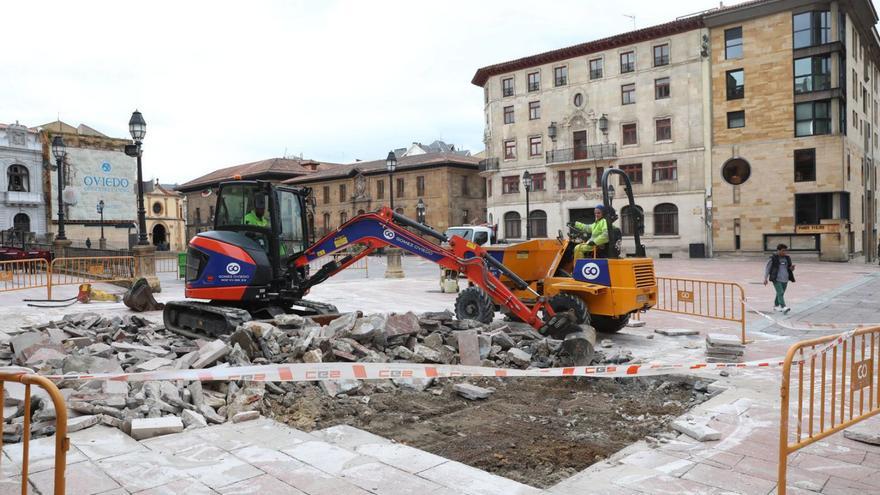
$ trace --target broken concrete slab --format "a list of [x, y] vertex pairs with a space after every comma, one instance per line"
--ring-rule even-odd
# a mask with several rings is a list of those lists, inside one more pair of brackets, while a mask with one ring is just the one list
[[480, 366], [482, 362], [480, 355], [478, 337], [476, 331], [472, 330], [460, 331], [455, 333], [457, 340], [459, 353], [460, 363], [466, 366]]
[[532, 356], [531, 354], [518, 348], [512, 348], [507, 351], [507, 354], [513, 364], [522, 367], [526, 367], [530, 365]]
[[417, 333], [421, 330], [417, 316], [413, 312], [408, 312], [402, 315], [398, 314], [392, 314], [387, 317], [384, 333], [387, 338], [402, 335], [407, 335]]
[[721, 436], [720, 432], [708, 426], [703, 422], [698, 422], [684, 419], [673, 421], [672, 426], [673, 429], [690, 437], [701, 442], [708, 441], [720, 440]]
[[209, 366], [228, 354], [232, 349], [222, 341], [218, 339], [203, 346], [198, 352], [198, 357], [192, 365], [192, 369], [200, 369]]
[[134, 419], [131, 423], [131, 437], [137, 440], [141, 440], [158, 436], [182, 432], [184, 427], [181, 417], [173, 416], [163, 416], [165, 417], [154, 418]]
[[85, 429], [98, 424], [100, 420], [99, 416], [95, 415], [85, 415], [72, 418], [69, 419], [67, 423], [67, 429], [68, 433], [71, 433]]
[[181, 419], [184, 426], [189, 429], [194, 428], [199, 428], [207, 426], [207, 421], [203, 415], [197, 412], [186, 409], [184, 409], [181, 414]]
[[257, 411], [248, 411], [244, 412], [240, 412], [233, 416], [232, 421], [234, 423], [238, 423], [255, 420], [260, 418], [261, 414]]
[[670, 329], [655, 329], [654, 331], [655, 333], [667, 336], [677, 336], [700, 335], [698, 330], [679, 328], [672, 328]]
[[494, 390], [477, 386], [469, 383], [458, 383], [453, 386], [453, 390], [461, 396], [469, 400], [479, 400], [488, 398], [494, 391]]
[[154, 371], [165, 366], [169, 366], [174, 363], [172, 360], [159, 357], [157, 357], [138, 364], [133, 367], [133, 372], [149, 372]]
[[844, 437], [856, 441], [873, 445], [880, 445], [880, 430], [878, 430], [876, 423], [873, 424], [862, 422], [849, 427], [844, 430]]
[[434, 378], [392, 378], [392, 382], [400, 388], [419, 392], [423, 391], [433, 383]]

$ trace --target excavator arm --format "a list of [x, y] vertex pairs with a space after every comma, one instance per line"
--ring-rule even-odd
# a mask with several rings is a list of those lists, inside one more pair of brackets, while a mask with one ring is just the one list
[[[292, 262], [298, 269], [317, 259], [336, 253], [354, 245], [362, 246], [362, 250], [339, 260], [328, 262], [306, 280], [300, 289], [304, 291], [324, 281], [379, 248], [389, 246], [396, 247], [446, 268], [462, 273], [474, 284], [486, 292], [495, 304], [505, 307], [509, 312], [543, 333], [555, 328], [554, 333], [567, 333], [564, 329], [575, 324], [568, 313], [556, 315], [546, 300], [538, 294], [534, 293], [537, 302], [531, 308], [521, 301], [490, 271], [490, 267], [511, 279], [520, 289], [531, 290], [526, 282], [488, 254], [482, 247], [459, 236], [449, 238], [433, 229], [394, 212], [389, 208], [383, 207], [379, 211], [356, 216], [318, 241]], [[431, 237], [449, 245], [448, 249], [427, 240], [423, 236]], [[552, 315], [548, 322], [543, 321], [540, 315], [542, 309], [548, 315]], [[413, 234], [408, 227], [422, 235]]]

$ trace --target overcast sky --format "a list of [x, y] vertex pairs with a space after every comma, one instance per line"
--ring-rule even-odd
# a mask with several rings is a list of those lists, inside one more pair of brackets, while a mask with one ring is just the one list
[[83, 123], [113, 137], [128, 137], [127, 123], [133, 109], [141, 109], [148, 124], [144, 150], [144, 176], [170, 183], [185, 182], [217, 168], [284, 155], [301, 155], [318, 160], [342, 163], [384, 157], [390, 149], [440, 139], [475, 152], [482, 150], [483, 115], [482, 90], [469, 82], [479, 67], [628, 31], [635, 24], [639, 29], [719, 5], [712, 0], [520, 1], [255, 1], [41, 1], [3, 3], [3, 57], [0, 66], [0, 122], [36, 126], [59, 118], [72, 125]]

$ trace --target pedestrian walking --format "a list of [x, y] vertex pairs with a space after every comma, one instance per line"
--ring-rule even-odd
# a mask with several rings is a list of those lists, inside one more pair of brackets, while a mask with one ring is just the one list
[[774, 310], [786, 314], [790, 311], [790, 307], [787, 306], [784, 299], [784, 295], [789, 282], [795, 282], [794, 273], [795, 266], [792, 262], [791, 258], [787, 255], [787, 245], [783, 244], [779, 244], [775, 253], [770, 258], [765, 266], [764, 285], [768, 285], [768, 281], [772, 282], [775, 290]]

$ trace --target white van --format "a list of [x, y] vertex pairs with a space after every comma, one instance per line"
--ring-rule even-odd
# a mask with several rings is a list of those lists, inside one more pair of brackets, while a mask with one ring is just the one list
[[466, 225], [451, 227], [445, 231], [445, 235], [449, 237], [457, 235], [469, 241], [472, 241], [481, 246], [489, 246], [497, 243], [497, 239], [493, 228], [486, 225]]

